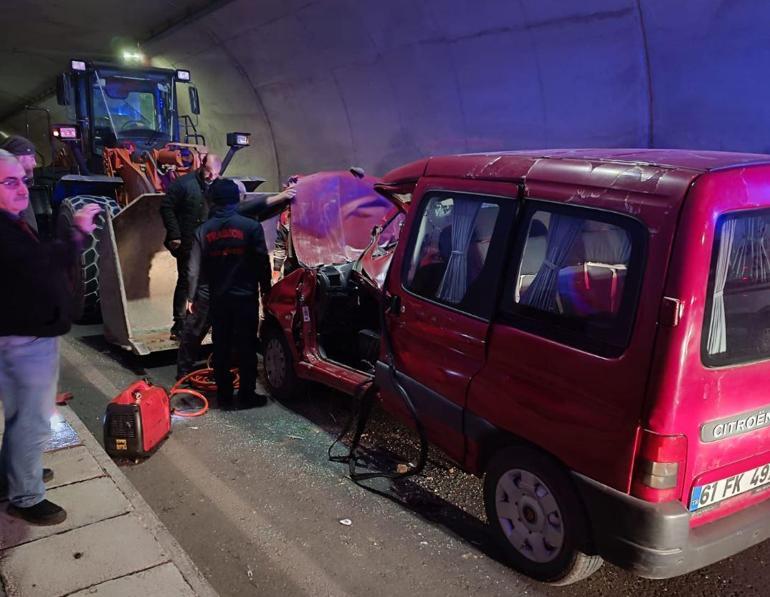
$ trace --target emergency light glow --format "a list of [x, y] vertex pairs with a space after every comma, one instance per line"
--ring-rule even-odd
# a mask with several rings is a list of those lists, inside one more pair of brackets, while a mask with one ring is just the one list
[[86, 71], [87, 69], [86, 62], [81, 60], [71, 60], [71, 69], [75, 71]]
[[191, 76], [190, 71], [186, 70], [176, 70], [176, 76], [177, 80], [181, 81], [188, 82], [191, 80]]

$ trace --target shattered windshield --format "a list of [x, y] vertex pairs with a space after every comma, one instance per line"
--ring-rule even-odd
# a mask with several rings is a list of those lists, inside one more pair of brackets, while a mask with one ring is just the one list
[[94, 127], [106, 138], [114, 136], [115, 140], [143, 138], [158, 138], [171, 139], [171, 121], [172, 83], [157, 75], [147, 74], [132, 76], [121, 74], [110, 74], [102, 72], [97, 74], [92, 83], [92, 92]]

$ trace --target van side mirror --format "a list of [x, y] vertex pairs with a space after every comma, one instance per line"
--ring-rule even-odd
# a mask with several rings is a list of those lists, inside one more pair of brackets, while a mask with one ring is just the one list
[[64, 106], [71, 105], [73, 102], [73, 96], [71, 81], [67, 74], [68, 73], [62, 73], [57, 76], [56, 87], [57, 104]]
[[196, 87], [192, 86], [188, 87], [190, 109], [193, 114], [198, 115], [200, 114], [200, 102], [198, 92]]

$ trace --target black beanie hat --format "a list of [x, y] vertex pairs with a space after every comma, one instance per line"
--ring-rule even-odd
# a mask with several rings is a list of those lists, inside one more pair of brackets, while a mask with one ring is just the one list
[[0, 141], [0, 148], [1, 148], [16, 156], [31, 155], [35, 155], [35, 148], [34, 144], [22, 136], [16, 135], [11, 135], [4, 141]]
[[218, 179], [213, 182], [209, 188], [208, 193], [210, 201], [216, 205], [230, 205], [238, 203], [240, 199], [240, 191], [238, 187], [232, 180], [224, 179]]

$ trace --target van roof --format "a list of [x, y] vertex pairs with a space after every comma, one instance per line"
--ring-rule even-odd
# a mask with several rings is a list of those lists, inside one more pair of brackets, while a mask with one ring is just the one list
[[[596, 148], [594, 149], [555, 149], [539, 151], [512, 151], [485, 155], [510, 156], [528, 155], [535, 158], [572, 159], [606, 162], [617, 162], [641, 165], [641, 164], [676, 169], [685, 169], [703, 172], [740, 166], [759, 164], [770, 164], [770, 155], [762, 154], [678, 149], [618, 149]], [[484, 154], [474, 154], [479, 156]]]
[[770, 155], [711, 151], [670, 149], [567, 149], [527, 150], [441, 156], [424, 158], [393, 170], [383, 177], [381, 186], [393, 187], [415, 181], [421, 177], [438, 177], [509, 181], [526, 179], [529, 185], [540, 182], [595, 187], [651, 194], [676, 203], [681, 201], [689, 185], [700, 175], [706, 172], [764, 164], [770, 165]]
[[[467, 166], [493, 163], [534, 162], [542, 159], [555, 160], [573, 160], [653, 166], [657, 167], [695, 171], [700, 173], [749, 165], [770, 164], [770, 155], [764, 154], [676, 149], [649, 149], [633, 148], [627, 149], [587, 148], [585, 149], [564, 149], [522, 150], [453, 155], [423, 158], [392, 171], [392, 173], [403, 171], [426, 173], [426, 166], [439, 161], [447, 166], [452, 165], [456, 176], [465, 164]], [[431, 173], [438, 174], [436, 167], [431, 167]], [[385, 178], [391, 180], [395, 180], [389, 173]], [[440, 174], [450, 175], [448, 171]]]

